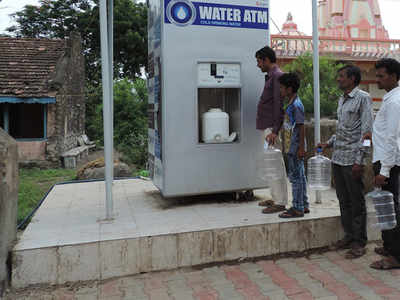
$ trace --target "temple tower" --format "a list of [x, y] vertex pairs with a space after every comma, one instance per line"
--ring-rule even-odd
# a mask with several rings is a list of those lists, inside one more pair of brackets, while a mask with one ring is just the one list
[[378, 0], [321, 0], [319, 3], [319, 30], [321, 36], [326, 36], [347, 39], [378, 39], [380, 40], [389, 39], [387, 30], [383, 27]]

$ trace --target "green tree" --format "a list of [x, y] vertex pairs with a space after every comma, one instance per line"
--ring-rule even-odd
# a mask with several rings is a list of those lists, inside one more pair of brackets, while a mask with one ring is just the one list
[[[337, 107], [337, 101], [342, 93], [339, 89], [336, 82], [336, 77], [338, 69], [344, 65], [336, 62], [333, 58], [324, 56], [320, 58], [320, 102], [321, 116], [332, 116], [335, 114]], [[301, 80], [301, 85], [298, 93], [305, 107], [306, 114], [313, 114], [314, 110], [314, 94], [313, 87], [314, 89], [313, 76], [313, 60], [311, 52], [302, 55], [283, 68], [285, 72], [296, 72], [299, 76]]]
[[[121, 152], [125, 161], [132, 163], [140, 167], [144, 167], [147, 160], [147, 89], [145, 80], [139, 78], [132, 82], [127, 79], [118, 80], [114, 84], [114, 140], [115, 148]], [[88, 122], [87, 130], [90, 136], [103, 143], [103, 104], [98, 104], [95, 108], [93, 114]], [[88, 97], [98, 98], [101, 93], [101, 86], [96, 86], [89, 89]]]
[[[23, 10], [12, 15], [17, 25], [6, 28], [8, 32], [18, 37], [47, 38], [67, 38], [71, 31], [77, 31], [81, 34], [86, 64], [87, 79], [92, 83], [99, 83], [101, 62], [100, 57], [100, 33], [99, 0], [39, 0], [39, 5], [26, 5]], [[118, 78], [128, 77], [135, 78], [139, 76], [141, 68], [145, 67], [147, 63], [147, 6], [143, 3], [136, 3], [130, 0], [114, 0], [114, 75]]]
[[115, 96], [114, 105], [114, 140], [117, 145], [117, 149], [123, 153], [124, 157], [127, 162], [136, 164], [137, 166], [144, 167], [147, 161], [147, 137], [148, 133], [147, 96], [147, 89], [146, 82], [142, 79], [138, 79], [132, 83], [125, 79], [116, 83], [114, 91]]

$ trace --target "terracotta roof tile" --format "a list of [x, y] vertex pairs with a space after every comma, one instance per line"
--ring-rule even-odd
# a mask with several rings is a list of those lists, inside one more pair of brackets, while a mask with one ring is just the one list
[[55, 93], [49, 90], [48, 82], [56, 68], [57, 62], [64, 54], [66, 47], [66, 40], [34, 39], [20, 38], [0, 37], [0, 96], [37, 97], [47, 97]]

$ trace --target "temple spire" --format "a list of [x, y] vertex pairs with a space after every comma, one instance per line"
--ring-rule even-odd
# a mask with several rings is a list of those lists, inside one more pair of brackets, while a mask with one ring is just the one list
[[331, 36], [349, 39], [357, 38], [378, 39], [387, 39], [389, 38], [387, 30], [382, 25], [381, 15], [378, 0], [366, 0], [362, 1], [346, 0], [321, 0], [319, 3], [319, 29], [322, 36]]

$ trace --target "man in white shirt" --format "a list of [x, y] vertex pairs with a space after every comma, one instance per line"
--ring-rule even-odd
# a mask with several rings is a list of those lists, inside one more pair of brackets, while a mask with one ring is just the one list
[[397, 142], [398, 138], [398, 129], [400, 125], [400, 88], [398, 82], [400, 79], [400, 63], [394, 59], [385, 58], [380, 60], [376, 64], [376, 74], [378, 87], [387, 91], [383, 98], [383, 102], [374, 122], [372, 135], [373, 149], [373, 158], [375, 177], [375, 185], [391, 192], [394, 197], [396, 215], [397, 223], [397, 227], [391, 230], [386, 230], [382, 231], [383, 247], [374, 249], [376, 253], [387, 257], [371, 264], [371, 267], [377, 269], [387, 269], [400, 268], [400, 216], [399, 199], [400, 177], [400, 153]]

